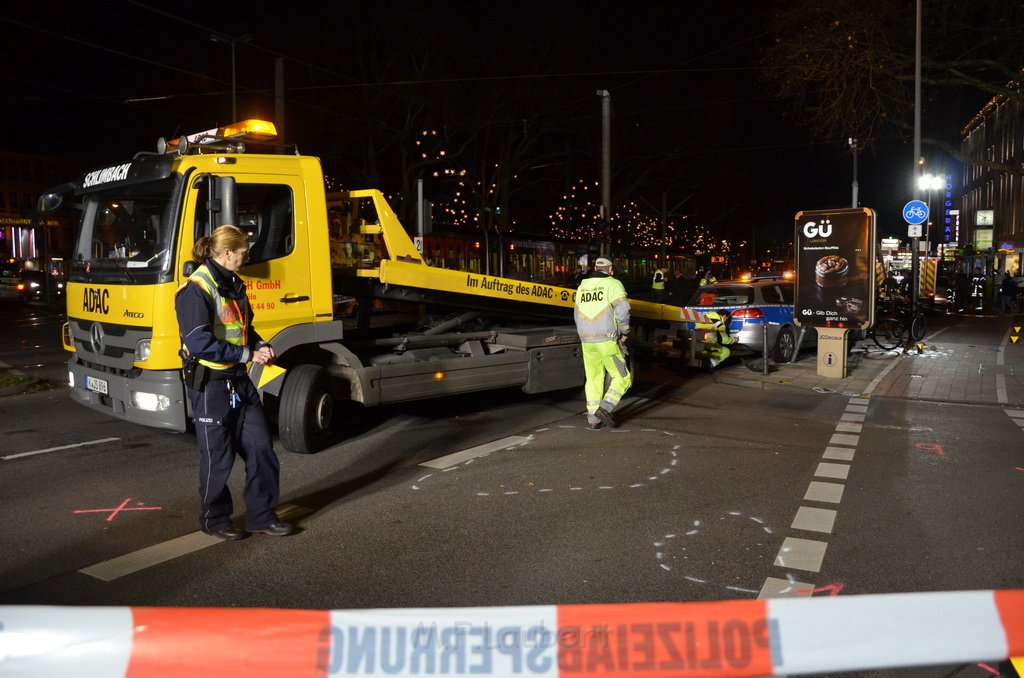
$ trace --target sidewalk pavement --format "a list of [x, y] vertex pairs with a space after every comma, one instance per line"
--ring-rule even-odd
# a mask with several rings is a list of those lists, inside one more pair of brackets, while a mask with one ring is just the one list
[[848, 357], [846, 378], [819, 376], [816, 349], [805, 349], [795, 363], [770, 364], [770, 373], [764, 376], [762, 358], [743, 359], [752, 365], [735, 364], [714, 374], [719, 383], [759, 389], [790, 388], [812, 389], [824, 393], [836, 392], [849, 395], [886, 397], [1024, 408], [1024, 315], [961, 315], [948, 318], [928, 318], [932, 325], [923, 341], [908, 352], [901, 349], [887, 352], [878, 348], [870, 338], [857, 341]]

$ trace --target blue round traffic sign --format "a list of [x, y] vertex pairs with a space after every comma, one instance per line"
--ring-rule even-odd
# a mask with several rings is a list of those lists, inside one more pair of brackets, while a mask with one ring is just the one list
[[924, 201], [918, 200], [912, 200], [903, 207], [903, 214], [905, 221], [909, 224], [922, 224], [927, 220], [929, 211], [928, 206]]

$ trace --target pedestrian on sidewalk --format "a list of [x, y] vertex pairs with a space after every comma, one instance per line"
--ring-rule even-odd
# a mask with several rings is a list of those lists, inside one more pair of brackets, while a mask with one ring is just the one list
[[1010, 275], [1009, 271], [1004, 271], [1002, 280], [1000, 284], [1000, 288], [998, 302], [998, 307], [1001, 312], [1006, 313], [1010, 313], [1017, 293], [1017, 287], [1013, 279]]

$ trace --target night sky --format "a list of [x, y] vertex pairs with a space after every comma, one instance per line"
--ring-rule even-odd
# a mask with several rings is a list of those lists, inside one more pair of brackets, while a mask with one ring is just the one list
[[[444, 116], [466, 118], [480, 113], [471, 103], [487, 88], [553, 93], [509, 114], [528, 132], [543, 122], [572, 129], [572, 173], [600, 177], [600, 88], [611, 91], [614, 113], [612, 153], [616, 184], [627, 181], [645, 159], [680, 153], [687, 178], [673, 186], [657, 181], [637, 188], [634, 201], [660, 202], [662, 194], [730, 238], [755, 231], [763, 238], [791, 239], [794, 214], [800, 210], [850, 206], [852, 158], [844, 140], [818, 145], [789, 123], [756, 77], [756, 57], [767, 38], [763, 2], [513, 2], [172, 2], [106, 0], [93, 3], [21, 3], [1, 9], [4, 149], [70, 157], [82, 171], [123, 161], [137, 151], [155, 149], [156, 138], [199, 131], [231, 121], [231, 47], [209, 35], [247, 37], [235, 44], [238, 117], [273, 117], [274, 57], [285, 57], [286, 135], [303, 153], [324, 156], [327, 167], [345, 150], [345, 134], [358, 134], [361, 96], [399, 102], [410, 96], [407, 81], [370, 74], [407, 74], [411, 63], [447, 97]], [[859, 160], [860, 203], [878, 209], [881, 229], [901, 224], [898, 208], [911, 196], [902, 193], [913, 163], [913, 146], [901, 141], [884, 144]], [[397, 180], [381, 172], [382, 189], [400, 191]]]

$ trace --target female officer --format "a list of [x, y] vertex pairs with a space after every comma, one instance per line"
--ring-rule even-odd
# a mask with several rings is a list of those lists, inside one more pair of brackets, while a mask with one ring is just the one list
[[[247, 258], [249, 242], [246, 233], [235, 226], [226, 225], [218, 228], [208, 237], [199, 238], [193, 250], [193, 259], [202, 263], [178, 290], [175, 304], [179, 328], [187, 356], [186, 379], [200, 453], [200, 494], [202, 505], [200, 525], [203, 532], [228, 540], [243, 539], [253, 532], [285, 537], [296, 532], [292, 525], [280, 522], [275, 512], [279, 496], [279, 466], [258, 394], [246, 371], [246, 363], [268, 364], [276, 358], [273, 348], [261, 338], [252, 326], [253, 314], [247, 298], [245, 284], [236, 274]], [[234, 504], [227, 483], [237, 453], [244, 460], [246, 476], [243, 494], [246, 506], [246, 532], [234, 528], [231, 519]]]

